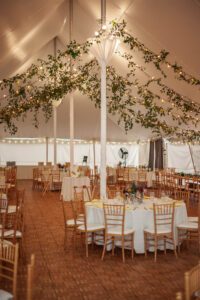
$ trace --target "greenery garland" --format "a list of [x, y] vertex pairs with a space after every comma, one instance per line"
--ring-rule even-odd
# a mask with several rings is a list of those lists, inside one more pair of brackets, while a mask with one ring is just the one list
[[[83, 64], [83, 56], [87, 55], [93, 42], [100, 42], [101, 36], [107, 34], [104, 30], [100, 30], [99, 34], [96, 38], [83, 44], [79, 44], [75, 41], [68, 44], [65, 51], [58, 51], [57, 57], [49, 55], [47, 60], [38, 59], [38, 64], [32, 64], [29, 69], [25, 72], [8, 79], [3, 79], [0, 83], [1, 90], [5, 93], [1, 101], [0, 118], [0, 122], [6, 125], [10, 133], [15, 134], [17, 130], [15, 120], [22, 116], [24, 118], [28, 111], [32, 111], [34, 115], [34, 125], [38, 127], [38, 122], [37, 118], [39, 110], [43, 111], [47, 121], [52, 113], [52, 100], [59, 100], [65, 95], [73, 91], [78, 90], [83, 94], [87, 95], [94, 103], [96, 107], [100, 107], [101, 103], [100, 86], [100, 68], [97, 61], [94, 59]], [[164, 136], [174, 136], [181, 137], [185, 140], [190, 141], [199, 139], [199, 131], [193, 130], [185, 130], [179, 127], [181, 125], [191, 125], [195, 128], [199, 123], [199, 118], [200, 106], [196, 103], [178, 93], [174, 90], [163, 84], [161, 78], [149, 78], [144, 66], [139, 66], [134, 62], [133, 55], [128, 53], [119, 54], [128, 62], [128, 72], [124, 77], [118, 74], [113, 66], [107, 66], [107, 102], [108, 112], [118, 116], [118, 123], [123, 122], [126, 131], [131, 130], [136, 122], [147, 128], [151, 128], [154, 133]], [[199, 85], [200, 81], [183, 70], [184, 69], [176, 64], [170, 64], [167, 60], [168, 52], [162, 49], [158, 55], [150, 50], [143, 44], [126, 32], [126, 22], [120, 23], [112, 22], [110, 32], [113, 36], [120, 37], [124, 43], [128, 44], [131, 50], [136, 49], [141, 52], [145, 63], [153, 63], [165, 79], [166, 75], [162, 68], [163, 64], [169, 66], [178, 75], [178, 79], [193, 85]], [[135, 74], [137, 69], [147, 75], [148, 79], [146, 83], [141, 85]], [[159, 87], [160, 95], [154, 93], [150, 88], [154, 83]], [[174, 125], [170, 126], [164, 119], [165, 115], [173, 119]], [[134, 92], [137, 96], [133, 96], [133, 88]]]

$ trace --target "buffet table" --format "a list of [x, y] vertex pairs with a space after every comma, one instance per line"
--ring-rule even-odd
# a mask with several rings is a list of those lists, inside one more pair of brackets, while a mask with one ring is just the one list
[[[87, 186], [89, 189], [90, 187], [90, 180], [88, 177], [84, 176], [80, 177], [63, 177], [62, 184], [61, 195], [65, 201], [69, 201], [73, 199], [74, 197], [74, 186], [78, 187]], [[85, 195], [85, 197], [88, 197], [88, 195]], [[86, 199], [90, 200], [87, 198], [86, 198]]]
[[[143, 201], [143, 204], [132, 204], [126, 205], [125, 220], [125, 228], [133, 228], [135, 232], [134, 239], [134, 248], [136, 253], [144, 253], [144, 234], [143, 232], [145, 228], [154, 228], [153, 205], [153, 201], [159, 204], [163, 203], [167, 203], [166, 201], [160, 199], [158, 200], [155, 199], [153, 200], [148, 199]], [[103, 202], [97, 200], [86, 204], [87, 212], [87, 219], [89, 224], [97, 223], [100, 224], [104, 224]], [[186, 222], [187, 218], [187, 213], [185, 203], [181, 201], [175, 201], [175, 216], [174, 225], [175, 227], [180, 224]], [[177, 244], [177, 233], [175, 229], [175, 239]], [[117, 204], [116, 200], [112, 200]], [[155, 249], [148, 249], [152, 251]], [[171, 249], [170, 245], [167, 246]]]

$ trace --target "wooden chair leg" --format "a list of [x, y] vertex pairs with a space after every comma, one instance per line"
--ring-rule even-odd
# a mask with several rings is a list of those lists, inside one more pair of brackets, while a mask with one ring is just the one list
[[174, 235], [172, 238], [174, 250], [175, 257], [177, 258], [177, 256], [176, 245]]
[[145, 253], [145, 257], [147, 257], [147, 235], [148, 234], [144, 233], [144, 241]]
[[124, 242], [124, 238], [122, 238], [122, 257], [124, 263], [125, 261], [125, 255]]
[[104, 246], [101, 259], [103, 260], [104, 258], [106, 248], [107, 242], [107, 237], [105, 234]]
[[94, 249], [94, 232], [92, 232], [92, 249]]
[[134, 253], [134, 232], [132, 235], [132, 239], [131, 243], [132, 251], [131, 250], [132, 259], [133, 261]]
[[157, 237], [155, 237], [154, 248], [155, 246], [154, 253], [154, 260], [156, 263], [157, 259]]
[[180, 241], [181, 243], [180, 238], [180, 230], [178, 228], [178, 251], [180, 254]]
[[85, 236], [85, 240], [86, 252], [86, 256], [88, 259], [88, 235], [86, 231]]
[[166, 237], [164, 235], [164, 253], [166, 256]]
[[115, 245], [114, 246], [115, 242], [114, 244], [115, 240], [114, 236], [112, 236], [112, 255], [114, 255], [114, 251]]

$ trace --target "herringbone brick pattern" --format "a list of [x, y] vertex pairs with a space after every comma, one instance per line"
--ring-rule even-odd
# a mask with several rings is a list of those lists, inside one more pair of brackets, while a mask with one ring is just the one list
[[95, 246], [93, 249], [89, 247], [89, 258], [86, 259], [84, 246], [78, 245], [75, 250], [69, 237], [68, 242], [68, 246], [65, 252], [63, 245], [64, 235], [64, 226], [61, 203], [58, 192], [50, 192], [42, 199], [41, 192], [32, 190], [32, 183], [29, 181], [22, 181], [17, 184], [25, 187], [25, 226], [24, 247], [26, 259], [26, 264], [20, 262], [18, 276], [18, 299], [22, 300], [26, 299], [26, 288], [27, 264], [30, 258], [31, 253], [35, 253], [36, 258], [34, 287], [33, 292], [33, 299], [40, 300], [54, 300], [63, 299], [78, 300], [82, 299], [87, 300], [125, 299], [156, 300], [175, 299], [175, 295], [177, 291], [183, 291], [184, 285], [184, 272], [197, 264], [199, 258], [196, 244], [191, 244], [188, 249], [184, 248], [176, 260], [173, 251], [168, 251], [166, 256], [159, 251], [157, 263], [154, 263], [153, 254], [149, 254], [147, 258], [142, 255], [136, 254], [132, 262], [128, 249], [126, 253], [126, 262], [122, 263], [121, 253], [121, 249], [117, 250], [114, 257], [109, 253], [107, 253], [103, 262], [101, 260], [102, 246]]

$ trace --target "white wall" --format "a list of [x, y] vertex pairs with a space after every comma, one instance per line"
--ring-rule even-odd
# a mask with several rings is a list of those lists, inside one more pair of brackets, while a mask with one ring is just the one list
[[167, 164], [169, 168], [175, 168], [177, 173], [178, 172], [193, 173], [194, 173], [194, 170], [192, 161], [190, 153], [189, 146], [187, 145], [176, 145], [168, 143], [167, 146], [167, 150], [168, 164]]
[[[17, 165], [37, 165], [38, 161], [46, 161], [46, 144], [44, 143], [12, 143], [7, 143], [0, 142], [0, 165], [5, 165], [7, 161], [16, 161]], [[128, 151], [127, 165], [137, 166], [140, 164], [147, 165], [148, 161], [149, 149], [147, 144], [140, 145], [134, 144], [107, 144], [107, 165], [115, 167], [121, 160], [118, 153], [120, 148], [123, 147], [127, 149]], [[79, 165], [82, 164], [83, 157], [84, 155], [88, 156], [88, 165], [93, 166], [93, 144], [89, 143], [84, 143], [80, 144], [78, 143], [74, 145], [74, 158], [75, 164]], [[67, 144], [57, 143], [57, 163], [63, 163], [70, 160], [70, 154], [69, 145]], [[96, 161], [96, 165], [100, 166], [100, 143], [95, 144]], [[49, 142], [48, 152], [49, 150], [48, 158], [49, 161], [53, 162], [53, 144]]]

